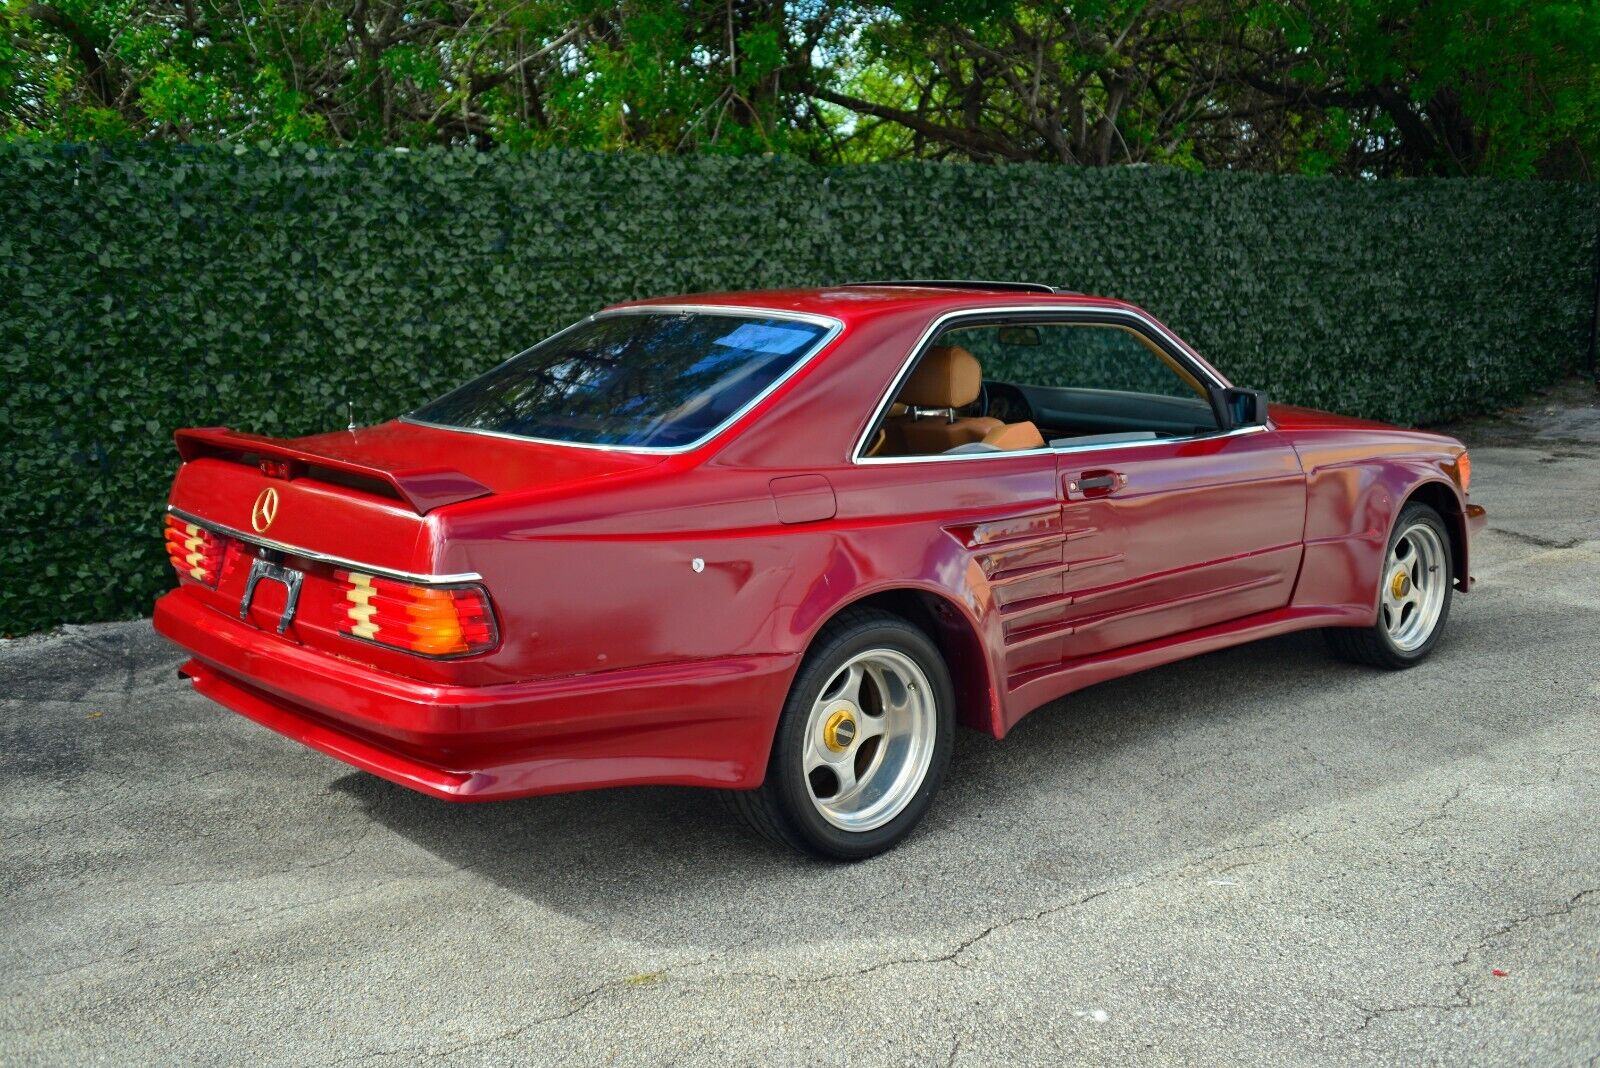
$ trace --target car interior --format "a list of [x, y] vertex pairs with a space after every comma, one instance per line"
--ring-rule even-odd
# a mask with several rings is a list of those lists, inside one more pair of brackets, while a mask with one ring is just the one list
[[1121, 324], [1100, 322], [1040, 323], [988, 323], [959, 325], [941, 333], [917, 361], [874, 431], [863, 457], [907, 457], [972, 454], [1157, 440], [1216, 432], [1220, 426], [1205, 386], [1188, 367], [1139, 331]]

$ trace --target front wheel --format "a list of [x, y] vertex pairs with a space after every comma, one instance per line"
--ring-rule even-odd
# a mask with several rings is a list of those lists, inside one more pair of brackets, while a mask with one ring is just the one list
[[780, 717], [765, 782], [755, 791], [729, 791], [726, 796], [732, 808], [764, 836], [802, 851], [834, 860], [861, 860], [887, 850], [907, 836], [926, 813], [948, 767], [954, 724], [954, 695], [948, 671], [936, 646], [921, 630], [897, 616], [876, 610], [847, 610], [823, 630], [802, 664]]
[[1343, 659], [1389, 669], [1405, 669], [1421, 661], [1436, 645], [1449, 614], [1454, 571], [1449, 536], [1440, 514], [1426, 504], [1410, 503], [1402, 510], [1392, 533], [1380, 578], [1378, 619], [1368, 628], [1333, 628], [1326, 632], [1332, 650]]

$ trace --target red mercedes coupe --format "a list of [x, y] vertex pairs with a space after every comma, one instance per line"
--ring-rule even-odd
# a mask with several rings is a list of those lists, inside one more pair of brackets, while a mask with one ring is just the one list
[[936, 281], [678, 297], [619, 304], [587, 318], [409, 414], [380, 425], [284, 441], [220, 428], [182, 430], [164, 537], [179, 585], [156, 603], [155, 627], [191, 655], [180, 670], [203, 695], [319, 751], [423, 793], [463, 802], [651, 782], [719, 788], [756, 829], [779, 842], [832, 859], [862, 859], [895, 845], [923, 818], [945, 773], [957, 723], [1000, 738], [1027, 712], [1099, 681], [1273, 634], [1323, 627], [1336, 654], [1382, 668], [1408, 668], [1438, 643], [1454, 590], [1467, 591], [1469, 538], [1485, 517], [1468, 499], [1469, 457], [1456, 439], [1268, 402], [1238, 387], [1141, 308], [1041, 285]]

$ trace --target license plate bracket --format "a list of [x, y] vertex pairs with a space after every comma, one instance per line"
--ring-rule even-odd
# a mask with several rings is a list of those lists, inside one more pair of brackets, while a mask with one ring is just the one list
[[254, 559], [240, 603], [239, 618], [247, 621], [257, 586], [261, 580], [268, 579], [281, 583], [287, 590], [285, 604], [279, 616], [275, 632], [283, 636], [295, 614], [304, 573], [284, 565], [264, 552]]

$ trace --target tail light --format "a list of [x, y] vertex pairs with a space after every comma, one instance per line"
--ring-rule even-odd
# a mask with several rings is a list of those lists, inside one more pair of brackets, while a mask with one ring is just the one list
[[189, 579], [211, 587], [216, 586], [220, 574], [226, 546], [226, 539], [198, 525], [169, 514], [165, 518], [165, 539], [168, 556], [179, 577]]
[[431, 657], [458, 657], [488, 651], [498, 645], [498, 635], [487, 592], [478, 586], [422, 586], [361, 573], [340, 570], [334, 573], [345, 597], [334, 625], [338, 631], [359, 639]]

